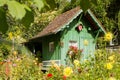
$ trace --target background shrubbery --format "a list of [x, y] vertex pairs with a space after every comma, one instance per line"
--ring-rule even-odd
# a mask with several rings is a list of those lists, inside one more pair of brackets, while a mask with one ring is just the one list
[[[0, 44], [0, 79], [3, 80], [119, 80], [120, 78], [120, 51], [119, 49], [115, 50], [108, 48], [106, 48], [107, 41], [111, 40], [113, 35], [109, 33], [110, 34], [106, 34], [104, 38], [104, 41], [101, 41], [101, 43], [99, 43], [100, 48], [95, 50], [94, 55], [94, 57], [89, 56], [89, 60], [85, 59], [81, 61], [80, 62], [82, 50], [80, 50], [76, 47], [72, 46], [70, 46], [70, 48], [66, 54], [68, 57], [69, 64], [67, 64], [66, 66], [60, 65], [62, 66], [58, 66], [53, 60], [51, 63], [52, 65], [49, 70], [44, 73], [41, 71], [42, 65], [39, 61], [39, 59], [38, 58], [34, 58], [36, 57], [24, 48], [26, 47], [22, 46], [14, 45]], [[102, 38], [101, 40], [103, 40]]]

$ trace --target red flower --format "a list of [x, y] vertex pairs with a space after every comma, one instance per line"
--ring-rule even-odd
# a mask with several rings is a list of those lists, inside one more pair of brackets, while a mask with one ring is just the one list
[[63, 80], [66, 80], [67, 77], [65, 76], [63, 76]]
[[46, 75], [48, 76], [46, 77], [50, 77], [54, 76], [50, 73]]
[[78, 72], [81, 73], [83, 71], [79, 68], [78, 67]]
[[5, 73], [8, 77], [10, 73], [10, 68], [9, 63], [6, 63], [5, 68]]

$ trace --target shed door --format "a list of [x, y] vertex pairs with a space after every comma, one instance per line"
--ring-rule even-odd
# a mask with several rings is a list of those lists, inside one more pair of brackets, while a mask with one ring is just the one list
[[82, 56], [82, 60], [89, 59], [90, 56], [93, 56], [93, 54], [95, 50], [95, 46], [94, 39], [93, 38], [85, 37], [87, 36], [83, 37], [84, 36], [80, 37], [79, 42], [80, 42], [79, 47], [80, 45], [80, 49], [83, 49]]

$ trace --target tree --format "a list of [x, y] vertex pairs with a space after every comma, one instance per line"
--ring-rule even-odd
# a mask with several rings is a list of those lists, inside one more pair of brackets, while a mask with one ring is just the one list
[[[32, 8], [37, 7], [39, 11], [41, 10], [44, 5], [43, 0], [31, 0], [27, 1], [21, 0], [0, 0], [0, 12], [1, 16], [0, 14], [0, 19], [2, 22], [0, 24], [1, 24], [0, 27], [0, 31], [4, 32], [3, 33], [7, 31], [9, 26], [13, 26], [10, 24], [9, 24], [12, 19], [15, 23], [21, 23], [27, 27], [28, 27], [33, 20], [35, 18], [33, 18], [34, 16], [31, 17], [32, 14], [33, 16], [34, 9]], [[25, 19], [28, 19], [29, 18], [28, 22], [27, 20]], [[23, 22], [27, 21], [26, 23]]]

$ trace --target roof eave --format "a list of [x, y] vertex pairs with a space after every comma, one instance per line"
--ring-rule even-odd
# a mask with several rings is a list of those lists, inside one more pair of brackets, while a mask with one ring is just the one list
[[104, 29], [102, 24], [101, 23], [95, 16], [89, 8], [87, 11], [89, 15], [90, 15], [93, 20], [102, 31], [106, 34], [106, 30]]
[[64, 30], [64, 28], [65, 28], [67, 27], [65, 26], [70, 27], [68, 26], [67, 25], [68, 25], [79, 15], [84, 11], [81, 9], [80, 10], [74, 17], [70, 19], [70, 21], [62, 26], [61, 27], [61, 28], [53, 32], [55, 34], [62, 30]]

